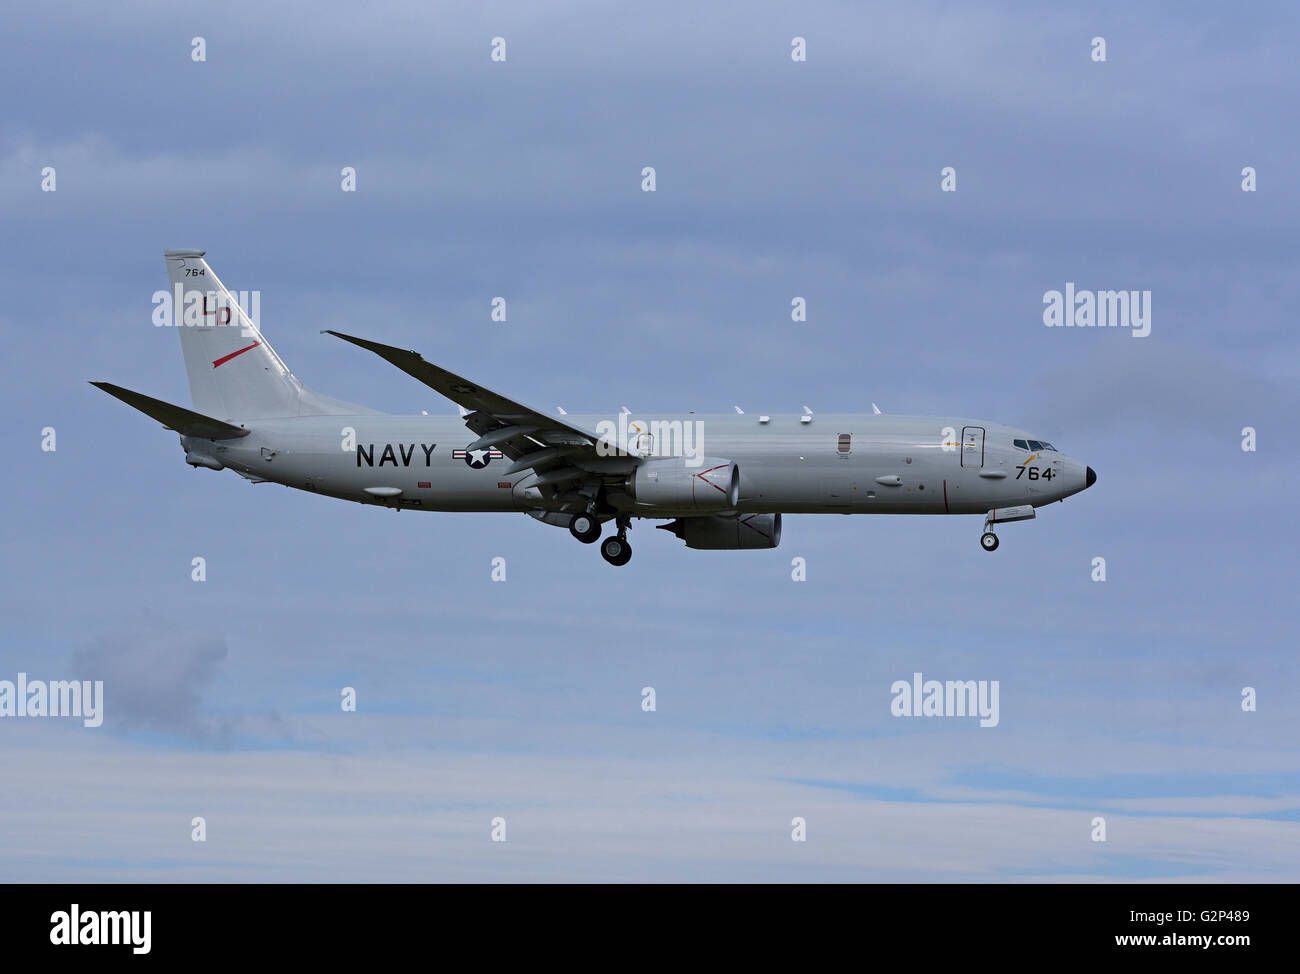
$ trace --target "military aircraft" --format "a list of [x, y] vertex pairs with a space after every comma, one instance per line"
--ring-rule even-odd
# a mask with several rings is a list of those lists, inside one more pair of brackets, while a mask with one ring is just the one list
[[879, 413], [856, 415], [763, 415], [744, 414], [635, 417], [626, 408], [616, 417], [553, 415], [536, 410], [425, 360], [419, 353], [334, 331], [330, 334], [374, 353], [460, 406], [460, 417], [391, 415], [324, 396], [304, 387], [272, 349], [240, 303], [220, 282], [198, 249], [164, 252], [194, 408], [185, 409], [106, 382], [93, 384], [179, 433], [186, 463], [351, 501], [403, 510], [525, 513], [546, 524], [566, 528], [580, 543], [596, 543], [611, 520], [615, 528], [598, 546], [607, 563], [624, 566], [632, 555], [626, 535], [633, 518], [668, 520], [661, 525], [694, 549], [771, 549], [780, 543], [782, 514], [984, 514], [981, 547], [992, 552], [999, 544], [994, 525], [1035, 518], [1037, 508], [1083, 491], [1097, 480], [1094, 471], [1044, 440], [1008, 426], [966, 418], [898, 416]]

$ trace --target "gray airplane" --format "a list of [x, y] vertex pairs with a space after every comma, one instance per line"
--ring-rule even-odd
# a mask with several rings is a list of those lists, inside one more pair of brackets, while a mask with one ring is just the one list
[[983, 549], [997, 549], [996, 524], [1035, 518], [1036, 508], [1080, 492], [1095, 483], [1096, 473], [1041, 439], [1002, 424], [959, 418], [858, 415], [750, 415], [744, 414], [635, 417], [625, 409], [617, 417], [552, 415], [533, 409], [424, 360], [419, 353], [332, 331], [328, 333], [375, 353], [460, 406], [461, 417], [395, 416], [321, 395], [304, 387], [279, 358], [232, 294], [221, 284], [198, 250], [168, 250], [165, 257], [194, 409], [186, 409], [101, 381], [93, 384], [179, 433], [187, 464], [217, 470], [230, 469], [254, 483], [270, 482], [364, 504], [425, 511], [522, 512], [590, 544], [600, 540], [606, 521], [616, 528], [600, 542], [601, 555], [612, 565], [625, 565], [632, 554], [626, 537], [632, 518], [667, 519], [661, 526], [695, 549], [770, 549], [780, 544], [782, 513], [984, 514]]

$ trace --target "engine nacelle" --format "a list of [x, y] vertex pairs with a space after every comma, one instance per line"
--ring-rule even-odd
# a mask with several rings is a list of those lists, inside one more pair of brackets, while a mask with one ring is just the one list
[[675, 457], [643, 461], [627, 479], [627, 491], [638, 505], [658, 508], [666, 512], [689, 511], [718, 511], [734, 509], [739, 498], [739, 470], [736, 464], [725, 459], [705, 458], [689, 466], [685, 457]]
[[720, 516], [681, 518], [667, 525], [657, 526], [673, 533], [684, 541], [689, 548], [704, 550], [738, 550], [771, 549], [778, 547], [781, 534], [781, 513], [771, 514], [750, 514], [731, 517]]

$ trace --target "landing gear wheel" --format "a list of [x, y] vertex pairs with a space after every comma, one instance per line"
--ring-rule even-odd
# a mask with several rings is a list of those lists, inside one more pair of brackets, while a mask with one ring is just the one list
[[626, 540], [617, 536], [612, 536], [605, 539], [600, 546], [601, 555], [610, 565], [621, 566], [627, 564], [631, 557], [631, 548]]
[[983, 549], [990, 552], [996, 550], [1000, 544], [997, 535], [991, 532], [986, 532], [981, 535], [980, 542]]
[[570, 518], [569, 529], [574, 538], [585, 544], [594, 543], [601, 535], [601, 525], [599, 519], [590, 513], [579, 513]]

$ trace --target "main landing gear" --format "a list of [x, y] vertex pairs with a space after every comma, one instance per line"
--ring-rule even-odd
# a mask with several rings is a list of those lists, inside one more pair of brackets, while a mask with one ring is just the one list
[[[621, 566], [626, 565], [630, 560], [632, 552], [626, 536], [630, 521], [628, 515], [618, 515], [616, 519], [617, 533], [605, 539], [600, 546], [601, 555], [610, 565]], [[573, 515], [569, 523], [569, 531], [580, 542], [589, 544], [598, 540], [602, 532], [601, 522], [593, 512], [584, 512]]]
[[616, 566], [626, 565], [630, 560], [632, 552], [626, 536], [631, 519], [626, 515], [621, 514], [616, 517], [617, 534], [603, 541], [600, 547], [602, 557], [610, 564]]
[[627, 564], [630, 560], [632, 552], [629, 544], [621, 533], [607, 538], [601, 543], [600, 549], [602, 557], [611, 565], [620, 566]]
[[569, 529], [574, 538], [585, 544], [593, 543], [599, 538], [602, 530], [600, 521], [593, 513], [583, 513], [574, 514], [569, 523]]

